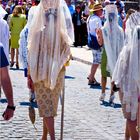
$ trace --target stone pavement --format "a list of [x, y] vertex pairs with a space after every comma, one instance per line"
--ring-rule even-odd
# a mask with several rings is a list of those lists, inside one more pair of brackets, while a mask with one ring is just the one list
[[[117, 94], [116, 93], [115, 103], [116, 103], [114, 107], [110, 107], [108, 103], [109, 94], [107, 94], [106, 100], [106, 104], [100, 104], [99, 99], [100, 94], [101, 90], [101, 87], [91, 87], [87, 85], [87, 80], [86, 78], [90, 69], [90, 65], [85, 65], [86, 61], [91, 63], [92, 57], [91, 51], [84, 48], [72, 48], [72, 54], [74, 58], [79, 61], [70, 61], [71, 65], [67, 69], [65, 80], [65, 103], [64, 126], [64, 140], [123, 140], [125, 122], [122, 115], [120, 104]], [[28, 97], [29, 92], [26, 83], [26, 78], [23, 77], [23, 69], [17, 70], [14, 68], [10, 70], [11, 79], [13, 84], [14, 96], [16, 107], [15, 115], [13, 119], [7, 122], [3, 120], [1, 116], [6, 106], [4, 95], [2, 93], [2, 99], [0, 105], [1, 106], [0, 113], [0, 140], [40, 140], [42, 132], [42, 119], [39, 117], [37, 109], [35, 107], [36, 116], [36, 120], [35, 125], [37, 128], [37, 132], [34, 128], [30, 121], [28, 111], [29, 106]], [[60, 124], [61, 104], [59, 103], [58, 111], [58, 115], [56, 118], [56, 140], [58, 140], [60, 136]], [[97, 80], [100, 81], [100, 70], [99, 68], [96, 75]], [[109, 88], [109, 82], [108, 80], [107, 89], [107, 93], [110, 93]], [[77, 62], [83, 60], [84, 63]]]
[[91, 65], [92, 63], [93, 58], [92, 57], [92, 51], [86, 46], [81, 47], [83, 48], [75, 47], [71, 47], [71, 52], [74, 60], [81, 62], [85, 64]]

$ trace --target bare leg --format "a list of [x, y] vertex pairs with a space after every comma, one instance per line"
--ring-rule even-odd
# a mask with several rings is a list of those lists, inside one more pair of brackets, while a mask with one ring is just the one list
[[[112, 83], [111, 85], [111, 91], [110, 98], [113, 94], [114, 96], [114, 93], [112, 89]], [[111, 78], [112, 80], [112, 77]], [[120, 91], [119, 90], [119, 92], [120, 92]]]
[[92, 64], [91, 71], [89, 76], [89, 80], [90, 82], [94, 81], [95, 77], [94, 79], [96, 71], [99, 65], [100, 64]]
[[15, 63], [14, 62], [15, 50], [14, 48], [11, 48], [11, 64]]
[[45, 119], [43, 117], [43, 131], [42, 140], [47, 140], [48, 129], [47, 128], [45, 123]]
[[102, 89], [102, 93], [105, 93], [106, 85], [107, 81], [107, 77], [101, 77], [101, 81]]
[[18, 55], [19, 53], [17, 48], [16, 51], [16, 65], [19, 65], [18, 60]]
[[136, 132], [137, 120], [133, 121], [132, 121], [128, 119], [127, 118], [127, 122], [128, 130], [132, 140], [139, 140], [139, 136], [137, 130]]
[[130, 136], [128, 126], [128, 124], [126, 120], [126, 124], [125, 135], [125, 140], [130, 140]]
[[105, 92], [106, 85], [107, 79], [107, 77], [103, 77], [102, 75], [101, 79], [102, 91], [102, 92], [99, 99], [100, 101], [104, 101], [106, 95]]
[[44, 117], [44, 119], [46, 126], [48, 129], [49, 134], [51, 138], [51, 140], [55, 140], [55, 136], [54, 123], [54, 117]]
[[109, 102], [112, 103], [113, 106], [115, 96], [114, 93], [114, 91], [112, 89], [112, 83], [111, 86], [111, 92]]

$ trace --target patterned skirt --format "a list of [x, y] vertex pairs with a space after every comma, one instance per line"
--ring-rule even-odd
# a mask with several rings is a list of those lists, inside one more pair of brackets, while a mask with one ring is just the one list
[[45, 87], [43, 82], [42, 81], [37, 83], [36, 82], [34, 86], [35, 88], [35, 93], [38, 106], [39, 112], [40, 117], [53, 117], [57, 115], [57, 110], [59, 98], [60, 95], [63, 87], [65, 72], [65, 68], [63, 67], [58, 76], [55, 88], [52, 90], [48, 88]]

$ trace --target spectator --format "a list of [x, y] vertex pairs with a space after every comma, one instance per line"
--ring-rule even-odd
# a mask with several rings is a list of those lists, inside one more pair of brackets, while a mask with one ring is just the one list
[[51, 140], [55, 140], [54, 118], [57, 114], [57, 109], [59, 96], [61, 92], [63, 85], [65, 70], [64, 64], [69, 60], [70, 54], [70, 46], [74, 42], [70, 39], [74, 37], [69, 34], [73, 33], [73, 29], [70, 12], [64, 0], [41, 0], [35, 15], [33, 19], [31, 28], [29, 34], [29, 40], [28, 44], [29, 48], [29, 63], [28, 84], [29, 88], [34, 88], [39, 111], [40, 117], [43, 117], [43, 131], [42, 140], [46, 140], [49, 133]]
[[93, 13], [93, 9], [95, 2], [95, 0], [89, 0], [89, 5], [88, 5], [90, 13], [91, 16]]
[[101, 47], [98, 43], [97, 41], [96, 34], [97, 29], [102, 27], [102, 23], [101, 18], [103, 12], [103, 8], [101, 4], [95, 4], [93, 8], [93, 10], [94, 14], [90, 16], [87, 20], [88, 37], [89, 38], [93, 38], [93, 40], [91, 40], [93, 46], [92, 50], [93, 56], [93, 62], [90, 73], [88, 77], [89, 83], [88, 81], [88, 85], [98, 86], [101, 84], [97, 82], [95, 78], [95, 74], [98, 67], [101, 62], [101, 56], [102, 50], [101, 52]]
[[75, 40], [74, 45], [75, 47], [80, 46], [82, 47], [83, 46], [87, 44], [87, 37], [86, 22], [86, 17], [82, 12], [81, 7], [78, 3], [75, 8], [75, 12], [72, 17], [72, 19], [74, 27]]
[[69, 10], [71, 14], [71, 17], [75, 11], [75, 7], [71, 4], [71, 0], [65, 0], [67, 4]]
[[124, 10], [125, 6], [125, 5], [123, 1], [121, 0], [116, 0], [114, 3], [115, 5], [120, 4], [121, 9], [124, 11], [125, 9]]
[[23, 13], [22, 15], [22, 10], [21, 5], [20, 7], [19, 5], [15, 7], [13, 11], [13, 13], [14, 14], [10, 15], [9, 27], [10, 27], [11, 35], [11, 47], [10, 45], [11, 51], [11, 62], [10, 67], [13, 67], [14, 63], [15, 49], [16, 51], [16, 68], [19, 69], [19, 64], [18, 55], [19, 51], [18, 53], [19, 44], [18, 43], [20, 35], [21, 30], [23, 29], [26, 24], [26, 17]]
[[121, 28], [122, 26], [123, 28], [123, 20], [124, 20], [126, 15], [124, 9], [124, 5], [121, 4], [121, 1], [119, 1], [114, 4], [117, 6], [118, 14], [118, 22]]

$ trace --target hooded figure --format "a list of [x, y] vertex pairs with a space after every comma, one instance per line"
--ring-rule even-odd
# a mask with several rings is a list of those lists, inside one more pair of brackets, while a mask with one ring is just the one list
[[41, 81], [45, 82], [45, 87], [52, 89], [54, 89], [58, 75], [60, 71], [69, 58], [70, 52], [70, 46], [73, 42], [73, 28], [69, 11], [68, 10], [64, 1], [65, 0], [42, 0], [38, 6], [36, 10], [36, 17], [35, 15], [32, 22], [32, 26], [30, 30], [29, 37], [29, 41], [28, 45], [29, 49], [29, 58], [30, 72], [32, 79], [34, 83]]
[[140, 33], [140, 12], [136, 12], [130, 16], [126, 23], [126, 36], [125, 45], [122, 51], [121, 52], [117, 62], [115, 68], [112, 78], [112, 81], [116, 81], [115, 82], [121, 89], [123, 93], [123, 99], [122, 103], [125, 104], [126, 104], [126, 112], [131, 112], [131, 120], [135, 120], [136, 118], [138, 103], [138, 97], [140, 93], [140, 41], [139, 37]]
[[43, 132], [42, 139], [46, 139], [48, 132], [51, 138], [51, 140], [55, 140], [54, 122], [54, 118], [57, 114], [57, 109], [59, 96], [62, 90], [64, 83], [65, 68], [64, 66], [70, 57], [70, 47], [72, 44], [74, 39], [74, 35], [72, 22], [70, 13], [65, 1], [63, 0], [41, 0], [40, 4], [36, 7], [36, 13], [33, 18], [31, 23], [28, 41], [29, 57], [29, 62], [28, 60], [29, 67], [29, 71], [30, 77], [28, 74], [28, 84], [29, 88], [32, 88], [32, 80], [33, 82], [37, 102], [39, 110], [40, 117], [43, 117]]
[[[131, 139], [138, 140], [140, 136], [140, 12], [136, 12], [132, 14], [131, 14], [127, 21], [126, 22], [126, 30], [125, 35], [126, 37], [125, 41], [125, 45], [121, 52], [116, 64], [113, 74], [112, 79], [113, 82], [111, 83], [115, 83], [121, 90], [120, 97], [122, 104], [122, 108], [124, 116], [127, 119], [126, 124], [126, 131], [125, 133], [127, 137], [126, 139], [130, 139], [128, 138], [131, 137]], [[136, 130], [137, 127], [137, 132]]]
[[[100, 34], [102, 33], [101, 39], [99, 39], [101, 37], [98, 37], [98, 41], [102, 45], [103, 43], [104, 48], [102, 56], [101, 68], [102, 80], [102, 93], [99, 99], [100, 101], [104, 101], [106, 93], [105, 95], [105, 91], [107, 79], [107, 76], [111, 76], [112, 78], [112, 74], [114, 70], [115, 66], [116, 63], [120, 52], [124, 45], [124, 35], [123, 30], [118, 24], [118, 16], [117, 7], [114, 5], [107, 5], [105, 8], [105, 18], [106, 20], [103, 27], [101, 28], [102, 30]], [[115, 99], [114, 93], [115, 92], [111, 91], [109, 102], [112, 105], [114, 105], [114, 97]]]
[[121, 27], [119, 27], [118, 22], [118, 18], [117, 7], [114, 5], [107, 5], [105, 8], [105, 15], [106, 21], [102, 29], [102, 31], [104, 43], [105, 50], [106, 52], [108, 65], [107, 68], [111, 75], [112, 75], [117, 59], [121, 50], [124, 45], [124, 35], [123, 31]]

